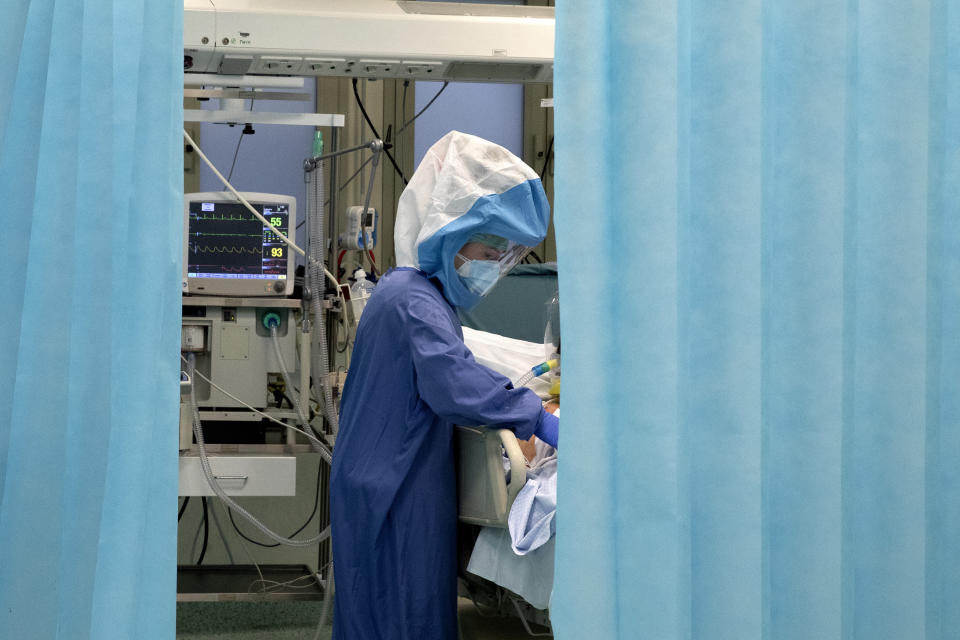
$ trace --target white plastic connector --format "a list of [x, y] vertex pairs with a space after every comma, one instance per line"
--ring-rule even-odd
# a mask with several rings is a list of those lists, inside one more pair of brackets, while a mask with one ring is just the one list
[[203, 352], [205, 349], [205, 327], [200, 325], [183, 325], [181, 333], [181, 352]]

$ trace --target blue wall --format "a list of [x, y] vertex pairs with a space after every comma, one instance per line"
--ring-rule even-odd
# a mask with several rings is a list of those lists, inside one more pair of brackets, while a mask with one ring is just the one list
[[[523, 85], [514, 84], [451, 83], [427, 111], [416, 121], [414, 137], [414, 162], [417, 167], [427, 149], [441, 137], [450, 131], [455, 130], [479, 136], [502, 145], [518, 156], [522, 157], [523, 137]], [[428, 103], [442, 86], [442, 82], [430, 82], [422, 81], [416, 83], [415, 114]]]

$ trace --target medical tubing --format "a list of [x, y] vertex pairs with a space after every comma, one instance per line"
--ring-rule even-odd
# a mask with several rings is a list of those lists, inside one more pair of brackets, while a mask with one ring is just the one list
[[[307, 435], [304, 431], [300, 429], [282, 421], [247, 404], [222, 387], [213, 382], [209, 377], [205, 376], [198, 371], [194, 372], [202, 379], [211, 385], [211, 387], [216, 389], [253, 413], [259, 415], [263, 418], [277, 424], [282, 427], [303, 433]], [[181, 358], [186, 362], [186, 358], [181, 354]]]
[[300, 403], [299, 395], [294, 390], [289, 373], [287, 370], [282, 354], [276, 325], [271, 325], [270, 330], [276, 357], [280, 367], [280, 371], [286, 388], [290, 390], [289, 396], [291, 397], [296, 411], [300, 419], [303, 430], [315, 451], [320, 454], [328, 464], [332, 464], [332, 455], [327, 447], [308, 431], [310, 427], [310, 422]]
[[272, 342], [281, 373], [286, 389], [290, 390], [289, 396], [292, 400], [296, 411], [299, 417], [301, 426], [305, 428], [309, 426], [309, 420], [303, 410], [300, 402], [299, 395], [295, 392], [283, 357], [276, 324], [271, 324], [270, 331]]
[[[210, 487], [221, 500], [246, 519], [270, 539], [285, 545], [297, 547], [304, 547], [318, 544], [329, 537], [331, 529], [329, 525], [315, 537], [303, 540], [293, 540], [275, 533], [226, 494], [213, 474], [206, 450], [204, 438], [195, 395], [195, 385], [191, 383], [189, 397], [192, 416], [194, 433], [198, 446], [201, 468]], [[188, 374], [191, 380], [194, 380], [195, 360], [194, 352], [190, 352], [187, 357], [188, 363]]]
[[235, 562], [232, 551], [229, 545], [229, 543], [224, 533], [223, 528], [220, 524], [219, 519], [216, 513], [215, 505], [211, 501], [211, 506], [210, 515], [219, 536], [223, 544], [224, 549], [228, 557], [229, 564], [233, 565]]
[[183, 136], [212, 171], [235, 197], [257, 218], [291, 248], [300, 255], [305, 256], [305, 252], [286, 236], [269, 222], [265, 217], [254, 209], [250, 204], [228, 181], [216, 168], [190, 136], [185, 129], [183, 131]]
[[[305, 522], [289, 536], [294, 537], [306, 528], [313, 520], [317, 513], [319, 504], [320, 490], [322, 483], [322, 477], [323, 465], [318, 463], [318, 468], [315, 495], [315, 501], [311, 513]], [[279, 546], [279, 542], [270, 544], [260, 542], [249, 537], [242, 532], [233, 517], [232, 511], [227, 507], [226, 511], [231, 524], [237, 534], [244, 540], [253, 544], [266, 548], [275, 548]]]
[[319, 346], [315, 353], [317, 360], [312, 367], [318, 399], [322, 394], [324, 414], [334, 434], [338, 432], [338, 419], [334, 405], [332, 388], [329, 378], [329, 356], [326, 338], [326, 319], [322, 304], [326, 271], [323, 260], [323, 253], [326, 248], [326, 230], [324, 217], [323, 192], [324, 163], [320, 162], [310, 174], [310, 178], [313, 182], [314, 196], [311, 200], [309, 210], [310, 220], [309, 225], [310, 239], [308, 260], [308, 275], [311, 297], [310, 301], [315, 323], [319, 328], [317, 333]]
[[301, 403], [310, 406], [310, 370], [311, 366], [310, 357], [311, 338], [310, 325], [308, 317], [309, 314], [304, 309], [302, 327], [302, 331], [300, 337], [299, 352], [300, 374], [300, 379], [299, 394]]
[[524, 386], [532, 380], [535, 376], [532, 370], [524, 374], [513, 383], [514, 388], [519, 388]]
[[321, 636], [321, 631], [326, 622], [329, 611], [329, 606], [334, 594], [334, 575], [333, 566], [331, 562], [326, 588], [324, 594], [324, 602], [317, 628], [314, 640], [318, 640]]
[[524, 386], [534, 378], [544, 374], [555, 368], [559, 365], [559, 360], [555, 359], [552, 359], [539, 364], [533, 367], [514, 382], [513, 385], [516, 389]]

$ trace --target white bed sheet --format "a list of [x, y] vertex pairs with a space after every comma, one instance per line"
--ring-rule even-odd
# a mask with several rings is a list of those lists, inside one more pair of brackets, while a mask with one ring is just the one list
[[[471, 351], [478, 362], [505, 376], [511, 380], [515, 380], [535, 366], [545, 361], [546, 351], [543, 343], [534, 343], [463, 327], [464, 342]], [[543, 399], [549, 398], [550, 383], [541, 378], [534, 378], [527, 386]]]
[[503, 528], [483, 527], [479, 535], [467, 567], [468, 572], [486, 579], [517, 594], [537, 609], [548, 609], [552, 594], [554, 571], [555, 538], [552, 538], [542, 546], [520, 557], [513, 552], [509, 531]]

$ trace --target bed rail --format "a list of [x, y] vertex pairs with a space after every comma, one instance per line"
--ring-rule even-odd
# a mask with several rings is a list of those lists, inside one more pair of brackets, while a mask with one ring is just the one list
[[[460, 521], [478, 525], [506, 528], [509, 511], [516, 496], [526, 481], [526, 460], [512, 431], [505, 429], [491, 429], [484, 427], [457, 427], [455, 436], [458, 482], [458, 512]], [[504, 451], [510, 462], [509, 483], [503, 464]]]

